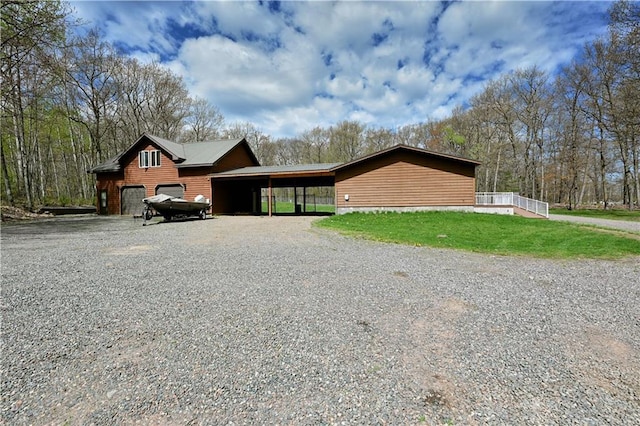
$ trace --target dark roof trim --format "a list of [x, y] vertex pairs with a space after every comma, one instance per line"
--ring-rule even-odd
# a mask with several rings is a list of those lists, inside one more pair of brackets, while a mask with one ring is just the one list
[[447, 159], [458, 162], [469, 164], [476, 166], [480, 165], [481, 163], [477, 161], [465, 158], [436, 152], [424, 149], [401, 144], [394, 146], [345, 163], [338, 165], [331, 170], [335, 171], [350, 167], [356, 164], [378, 157], [383, 156], [394, 151], [410, 151], [419, 154], [439, 158]]
[[86, 170], [87, 173], [104, 173], [117, 172], [121, 170], [120, 164], [117, 162], [115, 158], [112, 158], [103, 163], [93, 167]]
[[175, 167], [180, 169], [187, 168], [209, 167], [212, 165], [209, 163], [199, 163], [197, 164], [175, 164]]

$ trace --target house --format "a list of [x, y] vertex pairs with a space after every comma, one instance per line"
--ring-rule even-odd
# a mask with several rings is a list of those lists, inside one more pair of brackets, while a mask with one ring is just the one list
[[[236, 194], [247, 201], [243, 205], [249, 207], [252, 194], [239, 195], [250, 187], [252, 191], [265, 188], [269, 191], [267, 213], [272, 214], [271, 189], [285, 187], [294, 188], [294, 194], [300, 189], [304, 192], [306, 188], [320, 186], [334, 186], [336, 214], [357, 211], [386, 211], [443, 210], [447, 209], [473, 211], [475, 202], [475, 169], [480, 163], [475, 161], [403, 145], [398, 145], [346, 163], [332, 164], [314, 164], [287, 166], [253, 166], [217, 173], [210, 176], [214, 193], [221, 191]], [[243, 210], [237, 205], [213, 206], [217, 213], [234, 213], [238, 212], [257, 213], [254, 202], [254, 210]]]
[[332, 168], [335, 176], [336, 213], [344, 213], [354, 211], [379, 211], [456, 210], [473, 211], [475, 203], [475, 168], [481, 163], [471, 160], [403, 145], [398, 145]]
[[[306, 189], [312, 187], [333, 187], [335, 210], [338, 214], [354, 211], [406, 211], [446, 209], [473, 211], [475, 203], [475, 169], [480, 163], [467, 159], [403, 145], [398, 145], [346, 163], [289, 165], [285, 166], [260, 166], [245, 139], [188, 144], [177, 144], [145, 133], [131, 147], [115, 158], [92, 169], [96, 175], [99, 210], [101, 214], [139, 214], [142, 209], [142, 198], [161, 193], [192, 199], [199, 193], [212, 200], [212, 214], [273, 214], [272, 188], [293, 188], [293, 193], [302, 192], [302, 200], [306, 199]], [[268, 194], [266, 212], [262, 209], [261, 195], [264, 189]], [[306, 206], [296, 206], [296, 213], [307, 212]]]
[[189, 144], [179, 144], [145, 133], [127, 149], [114, 158], [91, 169], [90, 172], [96, 174], [96, 189], [98, 197], [98, 210], [100, 214], [140, 215], [143, 209], [142, 199], [161, 193], [193, 200], [198, 194], [215, 202], [211, 189], [209, 174], [249, 166], [260, 165], [245, 139], [221, 140]]

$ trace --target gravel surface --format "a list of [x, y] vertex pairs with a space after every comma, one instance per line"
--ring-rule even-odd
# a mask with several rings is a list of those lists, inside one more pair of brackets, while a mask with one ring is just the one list
[[577, 223], [588, 224], [634, 232], [640, 233], [640, 221], [628, 221], [596, 218], [568, 215], [562, 215], [552, 214], [548, 216], [550, 220], [574, 222]]
[[143, 226], [132, 218], [59, 218], [2, 226], [1, 419], [5, 424], [564, 424], [640, 424], [640, 257], [614, 261], [559, 261], [488, 255], [370, 242], [310, 226], [313, 219], [301, 217], [227, 217]]

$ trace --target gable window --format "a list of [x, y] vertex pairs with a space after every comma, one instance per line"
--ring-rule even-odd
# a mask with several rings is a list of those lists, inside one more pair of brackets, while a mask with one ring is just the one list
[[142, 168], [156, 167], [160, 167], [161, 163], [161, 156], [159, 150], [154, 150], [150, 151], [139, 151], [139, 167]]
[[150, 152], [151, 160], [151, 167], [160, 167], [160, 158], [161, 158], [159, 150], [155, 150]]

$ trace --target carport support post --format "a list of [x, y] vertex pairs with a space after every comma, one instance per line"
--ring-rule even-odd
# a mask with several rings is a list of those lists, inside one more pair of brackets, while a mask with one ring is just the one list
[[272, 183], [271, 178], [269, 178], [268, 185], [268, 216], [271, 217], [272, 215]]

